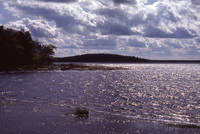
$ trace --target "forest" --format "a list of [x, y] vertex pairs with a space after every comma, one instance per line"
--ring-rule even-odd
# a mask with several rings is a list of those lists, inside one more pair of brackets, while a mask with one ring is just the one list
[[53, 59], [57, 62], [94, 62], [111, 63], [133, 63], [138, 62], [136, 63], [145, 62], [150, 62], [148, 61], [150, 60], [137, 57], [131, 56], [126, 56], [114, 54], [109, 54], [102, 53], [98, 54], [90, 54], [80, 55], [69, 57], [57, 58]]
[[0, 70], [3, 70], [20, 67], [24, 66], [39, 65], [49, 64], [53, 58], [55, 46], [51, 44], [46, 45], [42, 44], [39, 42], [32, 39], [31, 35], [28, 31], [20, 30], [16, 30], [8, 28], [3, 27], [5, 26], [0, 26]]

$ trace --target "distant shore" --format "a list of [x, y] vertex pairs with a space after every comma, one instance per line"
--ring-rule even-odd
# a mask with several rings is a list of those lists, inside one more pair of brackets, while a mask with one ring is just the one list
[[[128, 69], [121, 66], [116, 67], [118, 66], [112, 67], [114, 66], [108, 66], [102, 65], [103, 63], [100, 65], [99, 63], [101, 62], [91, 62], [91, 64], [87, 64], [87, 62], [71, 62], [67, 63], [63, 62], [57, 62], [57, 64], [53, 63], [48, 65], [29, 65], [14, 67], [0, 67], [0, 72], [4, 72], [17, 71], [47, 71], [58, 70], [62, 71], [69, 70], [126, 70]], [[104, 63], [107, 64], [199, 64], [200, 62], [200, 61], [149, 61], [147, 62], [126, 63]]]
[[42, 65], [31, 65], [16, 67], [9, 67], [5, 68], [7, 67], [0, 68], [0, 72], [18, 71], [47, 71], [58, 70], [62, 71], [69, 70], [117, 70], [126, 69], [122, 67], [112, 67], [100, 65], [90, 65], [82, 64], [68, 63], [64, 63], [66, 64], [60, 63], [62, 64], [58, 64]]
[[[7, 65], [0, 65], [0, 72], [13, 71], [29, 71], [40, 70], [44, 71], [53, 70], [63, 70], [61, 71], [68, 70], [115, 70], [124, 69], [126, 68], [118, 67], [113, 67], [101, 65], [94, 65], [82, 64], [85, 63], [94, 63], [123, 64], [200, 64], [200, 60], [152, 60], [131, 56], [126, 56], [114, 54], [86, 54], [84, 55], [80, 55], [69, 57], [57, 57], [52, 58], [50, 62], [47, 62], [47, 64], [36, 64], [36, 66], [33, 62], [34, 65], [23, 65], [19, 66], [20, 64]], [[57, 62], [60, 64], [55, 64], [53, 63]], [[76, 64], [79, 63], [81, 64]]]
[[70, 57], [54, 57], [54, 62], [73, 62], [90, 63], [200, 63], [200, 60], [154, 60], [146, 59], [138, 57], [132, 56], [126, 56], [114, 54], [86, 54], [84, 55], [78, 55]]

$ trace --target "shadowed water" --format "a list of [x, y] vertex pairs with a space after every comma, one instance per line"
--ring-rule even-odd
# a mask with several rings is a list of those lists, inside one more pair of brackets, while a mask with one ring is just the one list
[[[200, 107], [199, 103], [200, 97], [200, 64], [111, 64], [106, 66], [122, 66], [129, 70], [101, 71], [62, 71], [40, 72], [26, 72], [0, 73], [0, 129], [3, 134], [15, 132], [18, 133], [70, 133], [91, 133], [95, 131], [98, 133], [189, 133], [200, 133]], [[83, 107], [89, 109], [89, 117], [85, 118], [78, 118], [73, 114], [76, 107]]]

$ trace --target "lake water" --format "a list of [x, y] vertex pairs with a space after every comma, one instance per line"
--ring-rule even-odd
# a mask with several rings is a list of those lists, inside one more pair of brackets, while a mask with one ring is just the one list
[[[17, 133], [24, 134], [43, 134], [47, 133], [70, 134], [97, 133], [101, 134], [112, 133], [128, 133], [141, 134], [160, 133], [164, 134], [173, 133], [187, 134], [200, 133], [200, 64], [100, 64], [106, 66], [120, 66], [126, 68], [121, 70], [95, 70], [97, 71], [78, 70], [39, 72], [35, 71], [31, 72], [20, 72], [0, 73], [0, 134], [6, 134]], [[76, 107], [83, 107], [89, 110], [89, 117], [78, 117], [74, 113]]]

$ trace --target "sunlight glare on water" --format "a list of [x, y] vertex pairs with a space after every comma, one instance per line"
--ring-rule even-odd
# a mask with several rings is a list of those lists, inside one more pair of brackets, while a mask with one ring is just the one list
[[20, 73], [0, 74], [0, 91], [1, 99], [3, 100], [1, 105], [5, 105], [9, 103], [15, 104], [24, 102], [35, 103], [42, 105], [49, 105], [72, 108], [73, 107], [85, 107], [96, 113], [101, 113], [134, 119], [134, 121], [155, 122], [160, 122], [164, 124], [184, 125], [188, 125], [200, 126], [200, 108], [199, 104], [200, 96], [200, 87], [199, 89], [200, 81], [200, 64], [125, 64], [121, 65], [117, 64], [110, 64], [107, 66], [122, 66], [129, 69], [122, 70], [104, 71], [75, 71], [71, 70], [67, 71], [38, 72], [26, 73]]

